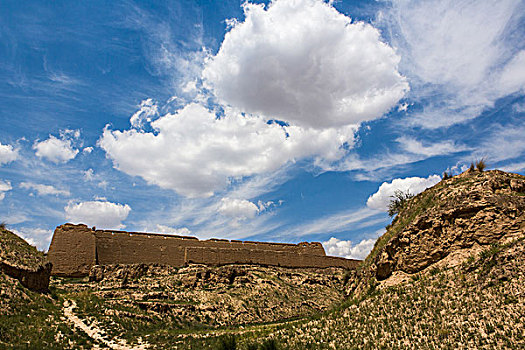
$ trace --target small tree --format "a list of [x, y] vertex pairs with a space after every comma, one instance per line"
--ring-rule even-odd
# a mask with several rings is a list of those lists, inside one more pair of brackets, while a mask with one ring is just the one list
[[446, 180], [452, 177], [451, 174], [449, 174], [446, 170], [443, 174], [442, 179], [445, 180]]
[[390, 217], [392, 217], [400, 212], [404, 207], [406, 203], [410, 198], [414, 197], [415, 196], [409, 192], [411, 191], [408, 190], [404, 192], [400, 190], [396, 190], [393, 196], [389, 196], [392, 198], [388, 206], [388, 213]]

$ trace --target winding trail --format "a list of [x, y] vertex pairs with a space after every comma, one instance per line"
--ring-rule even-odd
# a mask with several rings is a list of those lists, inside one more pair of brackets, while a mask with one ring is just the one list
[[[74, 309], [78, 306], [75, 301], [66, 299], [64, 302], [64, 314], [71, 323], [76, 327], [83, 331], [91, 338], [96, 342], [104, 344], [108, 348], [116, 350], [143, 350], [148, 348], [150, 346], [147, 344], [140, 344], [134, 347], [130, 347], [124, 339], [120, 339], [115, 337], [108, 340], [109, 337], [106, 334], [102, 329], [98, 328], [96, 324], [88, 325], [74, 313]], [[94, 348], [98, 348], [96, 345]]]

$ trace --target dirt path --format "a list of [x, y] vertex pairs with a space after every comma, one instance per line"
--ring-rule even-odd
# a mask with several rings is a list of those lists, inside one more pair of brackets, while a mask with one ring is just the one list
[[[140, 344], [134, 347], [130, 347], [124, 339], [115, 338], [111, 339], [107, 339], [109, 338], [103, 330], [97, 327], [96, 322], [89, 326], [81, 319], [75, 314], [73, 310], [78, 306], [74, 300], [64, 300], [64, 313], [68, 320], [76, 327], [83, 331], [91, 338], [96, 342], [104, 344], [108, 348], [116, 350], [143, 350], [148, 348], [149, 344]], [[98, 349], [98, 346], [93, 347]]]

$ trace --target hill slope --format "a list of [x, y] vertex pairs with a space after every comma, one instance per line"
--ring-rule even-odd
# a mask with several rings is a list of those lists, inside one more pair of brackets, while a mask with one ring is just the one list
[[[443, 181], [408, 201], [386, 232], [379, 240], [361, 268], [350, 280], [347, 286], [348, 301], [332, 312], [274, 329], [241, 333], [237, 339], [241, 349], [248, 349], [251, 345], [269, 339], [276, 339], [284, 349], [386, 349], [499, 348], [520, 349], [525, 347], [525, 203], [525, 176], [495, 171], [480, 172], [472, 171]], [[206, 343], [209, 349], [215, 348], [211, 339]]]
[[51, 267], [43, 253], [39, 251], [19, 237], [2, 226], [0, 230], [0, 348], [56, 349], [75, 348], [85, 345], [90, 346], [90, 341], [62, 321], [62, 299], [52, 291], [48, 291]]
[[449, 179], [444, 180], [411, 199], [387, 228], [387, 232], [378, 239], [373, 250], [366, 259], [357, 275], [356, 282], [351, 290], [360, 294], [371, 279], [381, 281], [390, 278], [394, 284], [408, 274], [419, 272], [439, 261], [442, 265], [453, 266], [459, 264], [472, 254], [480, 251], [486, 246], [493, 244], [503, 244], [524, 236], [525, 229], [525, 176], [495, 170], [486, 172], [470, 171]]

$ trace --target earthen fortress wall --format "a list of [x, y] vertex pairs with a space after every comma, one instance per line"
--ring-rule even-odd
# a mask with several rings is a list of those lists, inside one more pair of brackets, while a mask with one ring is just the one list
[[139, 263], [181, 266], [191, 263], [214, 265], [237, 264], [256, 264], [289, 267], [341, 267], [351, 269], [356, 268], [361, 261], [327, 256], [320, 242], [292, 244], [213, 239], [209, 240], [199, 240], [194, 237], [147, 233], [101, 230], [93, 230], [84, 225], [65, 224], [60, 226], [55, 230], [49, 250], [48, 257], [53, 264], [52, 274], [66, 276], [83, 276], [88, 274], [90, 269], [94, 265], [131, 264]]

